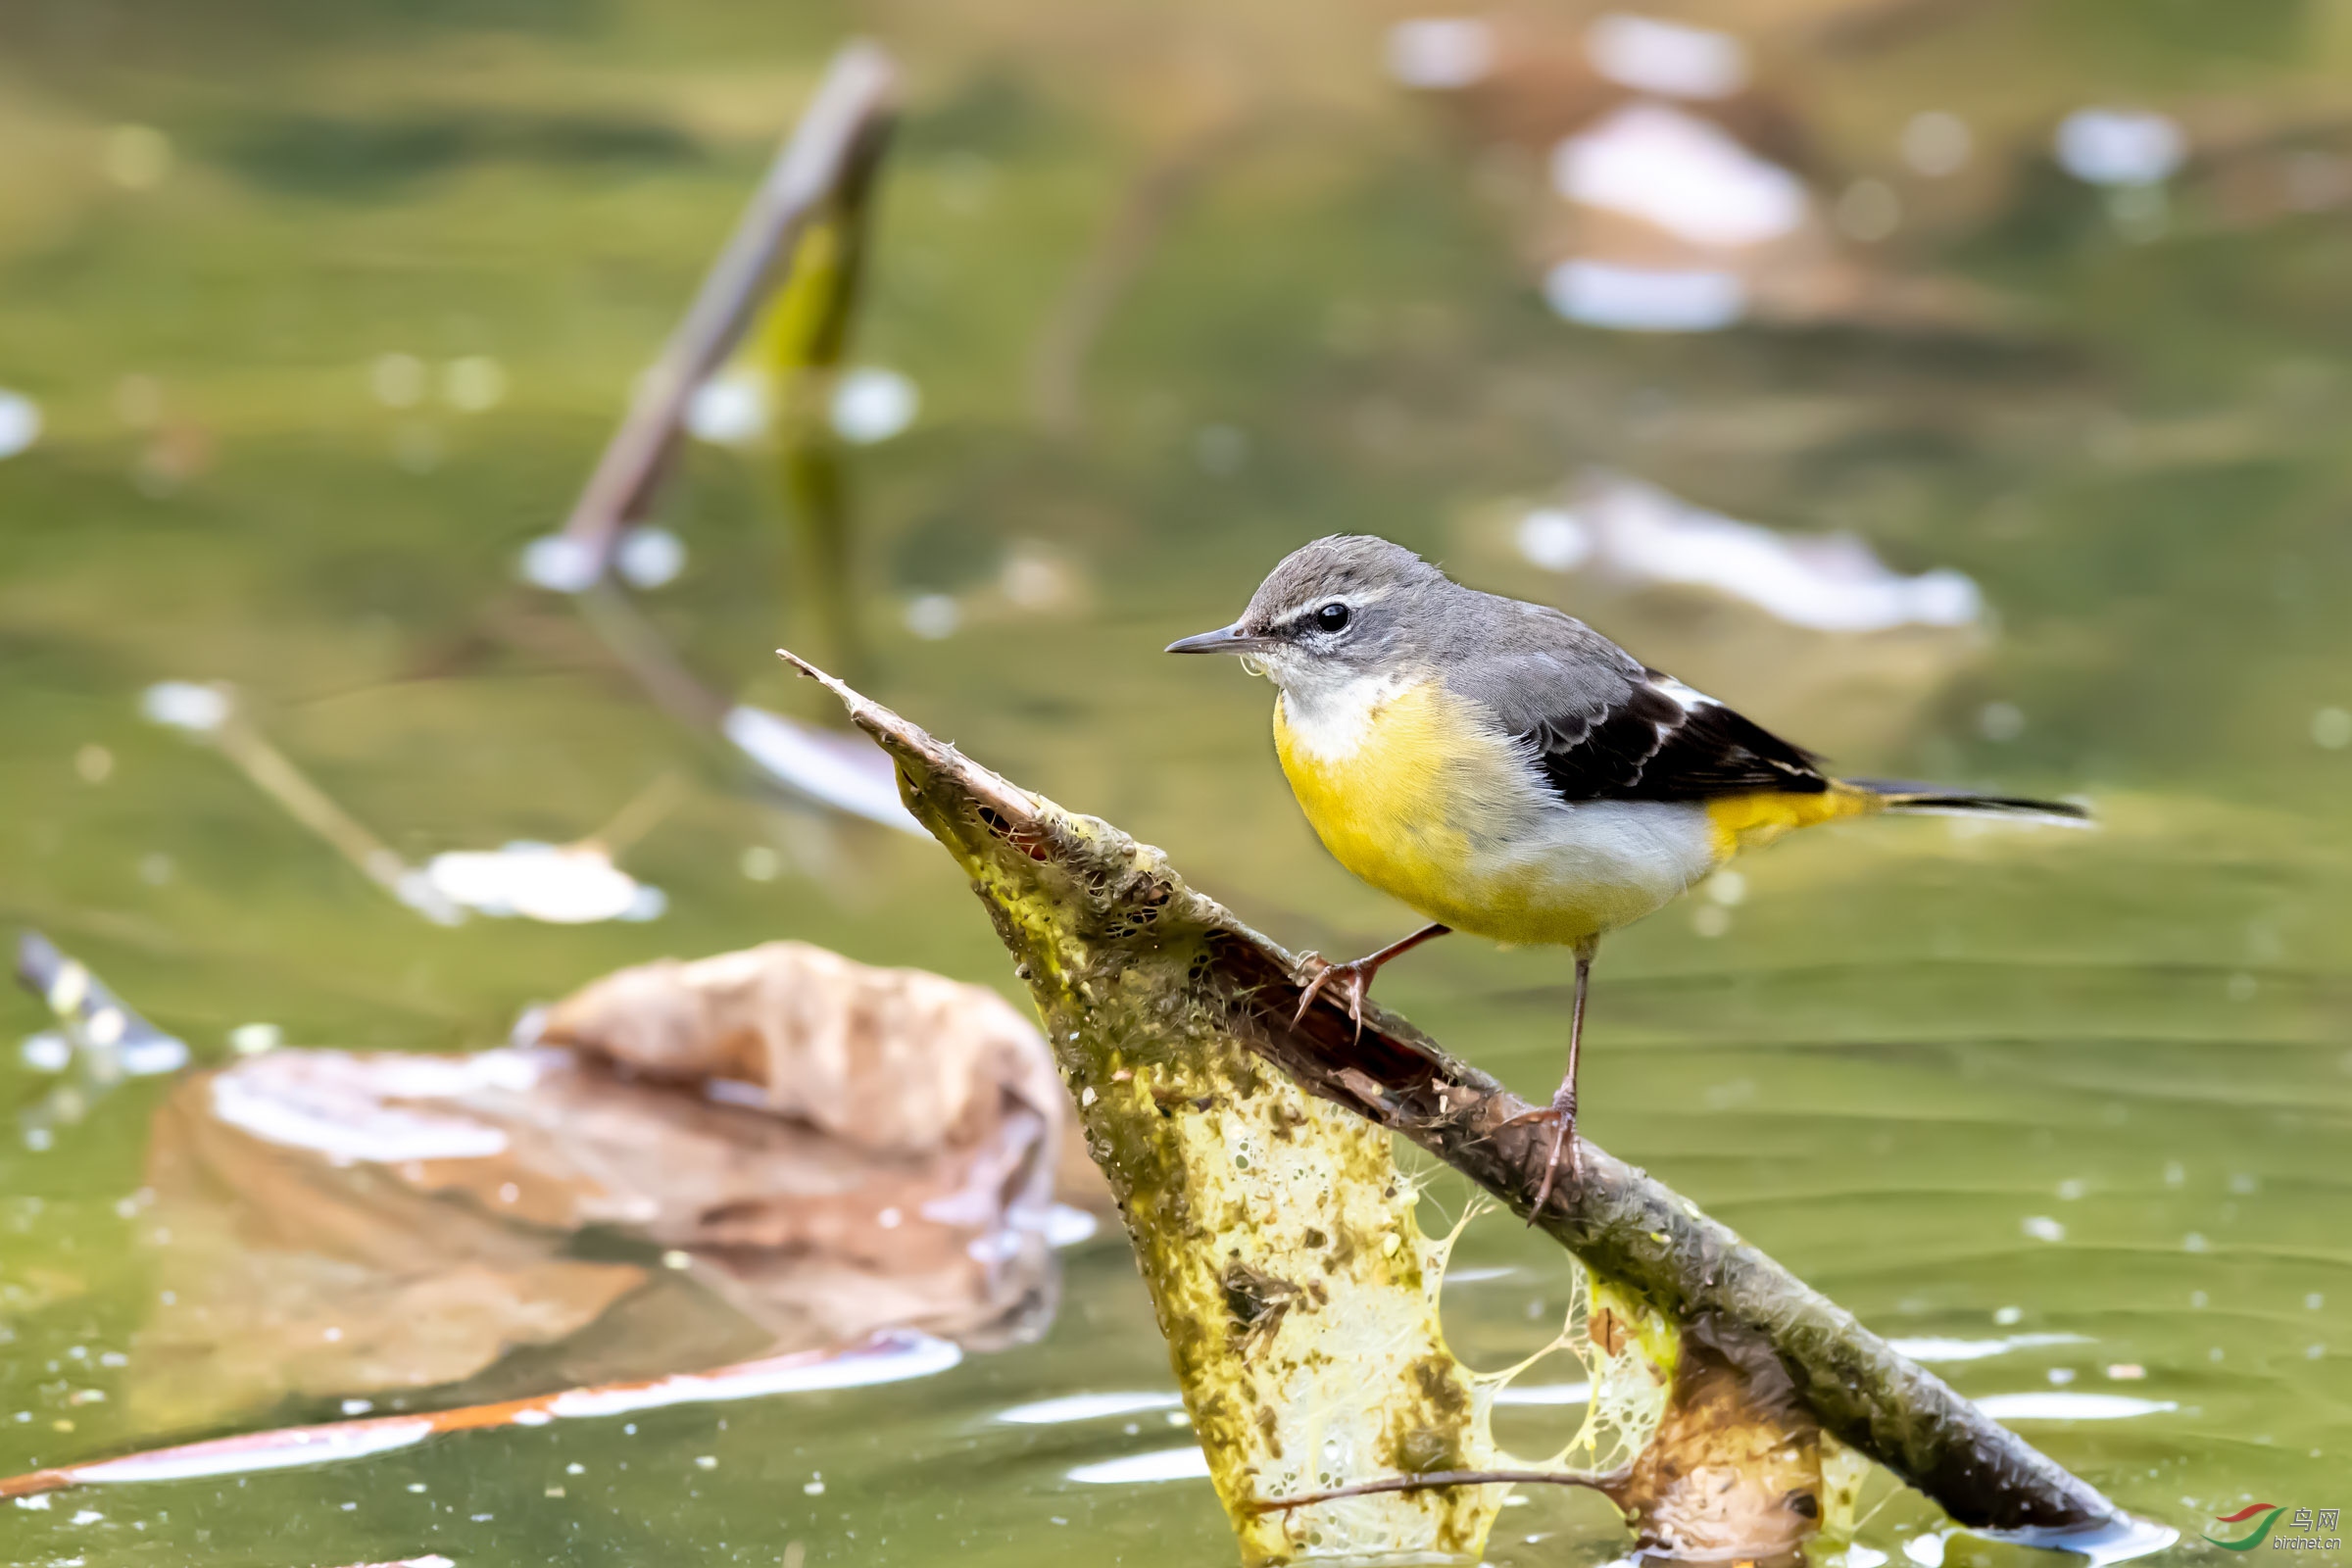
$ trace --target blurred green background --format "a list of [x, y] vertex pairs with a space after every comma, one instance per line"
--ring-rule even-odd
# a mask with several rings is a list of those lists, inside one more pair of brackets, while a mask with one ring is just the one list
[[[920, 401], [905, 432], [846, 449], [853, 560], [844, 581], [807, 579], [766, 452], [690, 442], [654, 519], [684, 544], [684, 571], [639, 602], [687, 665], [730, 697], [831, 723], [768, 651], [836, 641], [811, 602], [846, 607], [865, 689], [1024, 783], [1165, 847], [1190, 879], [1291, 946], [1360, 952], [1410, 921], [1322, 856], [1273, 767], [1263, 686], [1158, 649], [1229, 618], [1284, 551], [1334, 530], [1388, 534], [1487, 588], [1554, 602], [1853, 770], [2090, 798], [2096, 835], [1876, 822], [1810, 835], [1612, 942], [1594, 990], [1586, 1124], [1891, 1336], [2071, 1335], [1940, 1367], [1968, 1394], [2105, 1393], [2148, 1407], [2023, 1428], [2120, 1501], [2195, 1533], [2249, 1500], [2340, 1506], [2352, 1396], [2352, 10], [2329, 0], [1752, 0], [1673, 11], [1737, 42], [1745, 79], [1717, 96], [1633, 91], [1592, 64], [1593, 7], [1480, 12], [1470, 71], [1419, 87], [1411, 11], [1351, 4], [873, 3], [16, 0], [0, 19], [0, 383], [38, 410], [38, 434], [0, 470], [0, 916], [46, 932], [208, 1060], [253, 1021], [299, 1045], [458, 1051], [502, 1040], [517, 1011], [623, 963], [792, 937], [1018, 991], [952, 863], [928, 844], [778, 798], [721, 744], [656, 708], [567, 601], [517, 579], [520, 553], [560, 523], [631, 392], [835, 47], [874, 36], [907, 74], [851, 363], [904, 376]], [[0, 1513], [6, 1561], [334, 1563], [440, 1550], [461, 1562], [1214, 1563], [1233, 1550], [1204, 1483], [1084, 1486], [1071, 1465], [1167, 1445], [1158, 1414], [1057, 1431], [993, 1424], [992, 1410], [1060, 1392], [1168, 1386], [1141, 1290], [1115, 1237], [1075, 1252], [1049, 1337], [921, 1385], [648, 1416], [639, 1430], [489, 1433], [345, 1468], [141, 1488]], [[0, 1141], [0, 1469], [132, 1447], [101, 1356], [135, 1357], [151, 1264], [130, 1195], [159, 1083], [133, 1082], [38, 1152]], [[405, 858], [587, 835], [665, 771], [687, 788], [622, 861], [668, 900], [653, 922], [429, 924], [363, 878], [213, 753], [140, 717], [140, 692], [159, 680], [233, 680], [264, 732]], [[1687, 241], [1561, 195], [1549, 149], [1639, 98], [1675, 102], [1802, 187], [1802, 216], [1767, 242], [1706, 261], [1747, 303], [1721, 331], [1612, 331], [1554, 309], [1563, 261], [1691, 269]], [[1531, 560], [1525, 520], [1633, 479], [1787, 536], [1850, 532], [1895, 573], [1958, 569], [1983, 591], [1976, 624], [1841, 634], [1791, 626], [1731, 597]], [[1452, 944], [1398, 964], [1382, 996], [1528, 1093], [1550, 1083], [1564, 1037], [1566, 956]], [[1490, 1365], [1543, 1342], [1559, 1266], [1507, 1223], [1473, 1230], [1463, 1258], [1500, 1273], [1448, 1296], [1459, 1350]], [[1492, 1562], [1604, 1561], [1624, 1539], [1596, 1501], [1565, 1494], [1506, 1512]], [[1922, 1564], [2000, 1556], [1898, 1497], [1862, 1538]], [[2161, 154], [2132, 178], [2090, 178], [2060, 128], [2087, 108]], [[30, 1104], [46, 1080], [9, 1054], [0, 1087]]]

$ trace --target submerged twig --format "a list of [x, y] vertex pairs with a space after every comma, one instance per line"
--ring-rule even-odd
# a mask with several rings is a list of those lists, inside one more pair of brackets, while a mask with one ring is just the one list
[[863, 664], [853, 579], [851, 477], [831, 412], [837, 379], [864, 287], [886, 125], [880, 123], [854, 147], [836, 178], [824, 220], [810, 227], [793, 254], [790, 273], [777, 293], [750, 356], [765, 374], [776, 415], [777, 468], [789, 534], [794, 616], [836, 667], [853, 672]]
[[51, 1147], [57, 1127], [81, 1122], [96, 1102], [127, 1077], [173, 1071], [186, 1063], [189, 1054], [185, 1043], [164, 1032], [122, 1002], [96, 975], [36, 931], [25, 931], [20, 935], [15, 972], [19, 983], [48, 1005], [60, 1028], [48, 1043], [65, 1054], [54, 1065], [67, 1076], [19, 1115], [19, 1125], [25, 1147], [38, 1151]]
[[[895, 760], [907, 806], [965, 864], [1055, 1030], [1066, 1034], [1100, 1015], [1124, 1027], [1147, 1027], [1143, 997], [1172, 972], [1182, 995], [1156, 1004], [1214, 1014], [1220, 1028], [1311, 1093], [1410, 1140], [1532, 1220], [1595, 1273], [1698, 1338], [1777, 1367], [1790, 1398], [1826, 1431], [1931, 1496], [1961, 1524], [2053, 1545], [2129, 1537], [2155, 1544], [2170, 1534], [2136, 1521], [1859, 1324], [1855, 1318], [1656, 1180], [1585, 1142], [1577, 1180], [1558, 1186], [1540, 1213], [1533, 1206], [1549, 1156], [1549, 1129], [1514, 1123], [1528, 1103], [1391, 1011], [1367, 1004], [1359, 1033], [1338, 1003], [1312, 1007], [1294, 1022], [1304, 978], [1298, 959], [1182, 882], [1159, 851], [1023, 790], [788, 653], [784, 658], [828, 686]], [[1114, 1086], [1080, 1081], [1068, 1056], [1063, 1065], [1083, 1105]]]
[[1351, 1497], [1459, 1486], [1543, 1484], [1575, 1487], [1607, 1493], [1614, 1476], [1595, 1476], [1549, 1470], [1510, 1469], [1478, 1471], [1445, 1471], [1396, 1476], [1329, 1490], [1264, 1500], [1254, 1505], [1259, 1513], [1274, 1513]]
[[860, 159], [859, 148], [888, 122], [896, 74], [886, 55], [872, 45], [857, 44], [837, 56], [809, 108], [778, 155], [680, 324], [650, 370], [564, 527], [564, 537], [578, 549], [588, 581], [602, 577], [621, 529], [637, 517], [658, 486], [692, 393], [730, 354], [769, 291], [776, 268]]
[[[841, 51], [777, 158], [605, 450], [561, 534], [568, 550], [560, 581], [542, 581], [573, 595], [589, 626], [661, 708], [693, 729], [717, 732], [773, 781], [801, 798], [913, 832], [864, 748], [781, 715], [731, 701], [699, 677], [608, 571], [619, 535], [648, 510], [662, 481], [692, 394], [740, 347], [764, 310], [760, 358], [782, 408], [787, 487], [796, 517], [797, 581], [821, 578], [828, 607], [849, 597], [839, 459], [816, 412], [824, 384], [839, 362], [854, 312], [878, 162], [895, 115], [896, 68], [881, 49], [861, 42]], [[831, 622], [825, 641], [839, 652], [852, 646], [847, 620]]]
[[[390, 847], [318, 787], [267, 739], [224, 686], [216, 686], [227, 700], [223, 718], [212, 737], [217, 748], [299, 822], [326, 841], [357, 868], [395, 897], [409, 903], [416, 889], [412, 867]], [[427, 911], [441, 918], [446, 911]]]
[[440, 924], [455, 924], [464, 912], [403, 857], [339, 804], [268, 740], [246, 710], [236, 689], [223, 681], [202, 686], [168, 681], [150, 690], [146, 703], [151, 718], [185, 730], [214, 746], [294, 819], [325, 841], [362, 873], [399, 901]]

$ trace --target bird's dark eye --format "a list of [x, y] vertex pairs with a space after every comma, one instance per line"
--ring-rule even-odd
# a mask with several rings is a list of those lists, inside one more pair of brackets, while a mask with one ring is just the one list
[[1350, 612], [1347, 604], [1332, 602], [1320, 607], [1313, 614], [1314, 623], [1321, 631], [1336, 632], [1346, 628], [1350, 618]]

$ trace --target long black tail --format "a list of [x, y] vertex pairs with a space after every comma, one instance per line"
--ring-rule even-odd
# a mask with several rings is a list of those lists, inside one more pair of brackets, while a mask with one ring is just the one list
[[2019, 816], [2080, 823], [2089, 820], [2089, 810], [2073, 803], [1985, 794], [1912, 781], [1857, 779], [1845, 781], [1876, 796], [1887, 811], [1924, 814], [1974, 814]]

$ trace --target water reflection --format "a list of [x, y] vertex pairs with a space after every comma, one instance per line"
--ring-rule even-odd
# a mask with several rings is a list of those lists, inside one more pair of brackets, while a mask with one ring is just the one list
[[[2027, 857], [1923, 825], [1901, 848], [1791, 847], [1679, 919], [1627, 934], [1594, 1134], [1691, 1193], [1890, 1336], [2004, 1348], [1938, 1365], [1971, 1396], [2124, 1396], [2177, 1408], [2037, 1425], [2034, 1440], [2131, 1506], [2182, 1523], [2334, 1485], [2346, 1398], [2338, 1138], [2346, 1098], [2346, 510], [2343, 57], [2325, 7], [1699, 6], [1658, 29], [1512, 8], [1411, 24], [1326, 4], [1125, 10], [925, 4], [880, 20], [913, 75], [856, 355], [920, 389], [906, 432], [849, 452], [861, 511], [845, 590], [881, 697], [1032, 784], [1165, 844], [1190, 876], [1294, 945], [1347, 951], [1395, 917], [1324, 865], [1262, 766], [1260, 720], [1164, 673], [1152, 650], [1224, 605], [1270, 554], [1325, 531], [1389, 532], [1503, 591], [1554, 597], [1661, 664], [1872, 771], [2101, 789], [2110, 831]], [[201, 1059], [279, 1037], [414, 1054], [498, 1043], [518, 1005], [662, 953], [719, 953], [780, 934], [1006, 987], [1001, 950], [932, 847], [749, 788], [719, 719], [814, 714], [772, 662], [791, 583], [771, 477], [732, 452], [684, 451], [659, 515], [684, 565], [637, 608], [712, 701], [679, 727], [563, 602], [512, 586], [514, 561], [552, 524], [835, 39], [804, 15], [619, 5], [506, 9], [494, 37], [455, 15], [242, 5], [104, 19], [33, 5], [0, 22], [36, 93], [0, 87], [15, 175], [0, 192], [0, 321], [37, 429], [0, 467], [9, 537], [0, 906], [85, 957]], [[1223, 1561], [1231, 1537], [1199, 1484], [1075, 1485], [1070, 1470], [1172, 1444], [1151, 1410], [1057, 1426], [988, 1419], [1075, 1391], [1166, 1388], [1166, 1353], [1117, 1247], [1073, 1251], [1052, 1334], [905, 1386], [668, 1410], [402, 1448], [362, 1464], [174, 1484], [7, 1515], [24, 1556], [473, 1557], [1138, 1563]], [[19, 1470], [152, 1442], [124, 1413], [160, 1293], [140, 1162], [164, 1084], [126, 1074], [49, 1151], [0, 1160], [0, 1442]], [[428, 925], [284, 823], [245, 780], [137, 719], [136, 693], [161, 679], [232, 680], [270, 714], [270, 738], [406, 864], [576, 836], [668, 766], [688, 781], [675, 816], [623, 859], [671, 901], [659, 923]], [[1786, 539], [1851, 532], [1893, 579], [1960, 572], [1993, 612], [1974, 625], [1816, 631], [1732, 595], [1554, 569], [1517, 532], [1592, 466]], [[1557, 149], [1640, 103], [1802, 186], [1802, 220], [1777, 240], [1713, 249], [1551, 183]], [[1396, 1003], [1530, 1087], [1555, 1064], [1560, 977], [1534, 955], [1461, 953], [1401, 981]], [[1485, 1281], [1447, 1297], [1448, 1339], [1490, 1365], [1541, 1342], [1549, 1259], [1501, 1233], [1467, 1238]], [[1492, 1562], [1603, 1561], [1622, 1537], [1608, 1518], [1546, 1495], [1506, 1512]], [[1892, 1495], [1847, 1562], [1988, 1551]], [[2133, 117], [2123, 170], [2160, 184], [2087, 183], [2061, 131], [2082, 113]], [[1054, 563], [1077, 591], [1028, 610], [1007, 566]], [[503, 396], [461, 410], [454, 364], [494, 361]], [[661, 154], [583, 159], [557, 120]], [[0, 1076], [21, 1108], [56, 1086], [11, 1051]], [[840, 772], [843, 796], [896, 809], [887, 774]], [[1669, 333], [1603, 331], [1560, 317], [1668, 317]], [[612, 1261], [686, 1285], [655, 1252]], [[22, 1001], [20, 1036], [58, 1027]]]
[[1070, 1470], [1068, 1480], [1084, 1485], [1140, 1485], [1176, 1481], [1205, 1481], [1210, 1473], [1206, 1455], [1196, 1444], [1082, 1465]]
[[0, 388], [0, 458], [13, 457], [30, 448], [39, 437], [42, 421], [38, 405], [24, 394]]
[[[937, 1375], [958, 1365], [962, 1353], [954, 1344], [909, 1331], [891, 1331], [844, 1348], [798, 1352], [693, 1373], [412, 1416], [376, 1417], [189, 1444], [118, 1459], [57, 1468], [0, 1482], [0, 1495], [27, 1499], [18, 1505], [38, 1510], [49, 1506], [43, 1493], [76, 1487], [168, 1482], [303, 1468], [375, 1456], [412, 1446], [435, 1435], [506, 1426], [533, 1429], [561, 1419], [606, 1418], [681, 1405], [716, 1403], [824, 1391], [870, 1387]], [[345, 1401], [364, 1409], [367, 1401]]]
[[1148, 1411], [1176, 1409], [1181, 1401], [1174, 1392], [1072, 1395], [1014, 1406], [999, 1412], [997, 1420], [1019, 1425], [1053, 1425], [1108, 1418]]
[[1703, 589], [1747, 601], [1788, 624], [1828, 632], [1875, 632], [1907, 625], [1968, 626], [1984, 612], [1979, 588], [1966, 575], [1943, 567], [1908, 577], [1891, 571], [1854, 535], [1805, 536], [1781, 533], [1712, 514], [1653, 486], [1605, 471], [1586, 474], [1565, 507], [1531, 511], [1516, 526], [1516, 543], [1528, 563], [1557, 573], [1591, 569], [1629, 585], [1672, 585]]
[[24, 1067], [57, 1081], [18, 1115], [18, 1128], [24, 1147], [37, 1152], [54, 1149], [59, 1135], [83, 1122], [103, 1099], [127, 1079], [174, 1073], [189, 1062], [188, 1047], [121, 1002], [99, 979], [37, 933], [25, 932], [20, 940], [14, 971], [20, 983], [47, 1005], [58, 1026], [24, 1039], [18, 1054]]
[[[993, 994], [911, 971], [871, 971], [811, 948], [785, 944], [722, 959], [622, 972], [555, 1006], [529, 1026], [548, 1045], [456, 1057], [271, 1049], [176, 1082], [152, 1125], [135, 1217], [161, 1282], [126, 1378], [126, 1416], [144, 1433], [201, 1430], [287, 1405], [339, 1399], [347, 1416], [385, 1400], [436, 1413], [241, 1439], [74, 1471], [56, 1483], [170, 1479], [375, 1453], [439, 1432], [927, 1375], [955, 1364], [958, 1351], [913, 1326], [987, 1348], [1021, 1342], [1050, 1322], [1055, 1293], [1051, 1249], [1092, 1233], [1084, 1214], [1050, 1208], [1066, 1116], [1043, 1040]], [[22, 969], [88, 1054], [164, 1042], [79, 965], [27, 937]], [[760, 1364], [620, 1387], [612, 1379], [719, 1360], [749, 1346], [771, 1352]], [[565, 1382], [603, 1385], [482, 1413], [468, 1399]], [[33, 1147], [51, 1147], [52, 1114]]]

